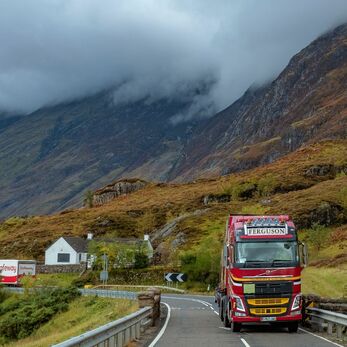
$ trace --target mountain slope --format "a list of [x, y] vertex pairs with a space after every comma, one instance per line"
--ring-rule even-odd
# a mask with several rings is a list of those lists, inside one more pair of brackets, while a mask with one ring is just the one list
[[184, 113], [193, 101], [186, 97], [180, 101], [174, 100], [161, 100], [149, 103], [147, 99], [136, 103], [115, 105], [111, 99], [111, 90], [76, 101], [42, 109], [27, 116], [0, 122], [0, 217], [52, 212], [81, 204], [85, 190], [98, 188], [120, 177], [139, 177], [147, 180], [170, 181], [185, 181], [201, 177], [210, 177], [250, 168], [270, 162], [304, 145], [327, 139], [347, 138], [347, 25], [343, 25], [317, 39], [291, 59], [288, 65], [272, 83], [257, 89], [251, 88], [238, 100], [226, 109], [208, 120], [199, 120], [173, 125], [170, 119], [177, 114]]
[[211, 119], [207, 124], [203, 124], [196, 128], [192, 140], [186, 148], [184, 158], [172, 173], [170, 178], [189, 179], [197, 176], [197, 171], [202, 176], [216, 175], [248, 168], [272, 161], [277, 158], [298, 148], [304, 144], [317, 142], [323, 139], [347, 138], [347, 25], [343, 25], [317, 39], [291, 59], [288, 65], [280, 75], [270, 85], [254, 90], [250, 89], [235, 103]]
[[183, 248], [190, 248], [208, 235], [218, 232], [215, 236], [222, 239], [226, 218], [229, 213], [291, 214], [298, 228], [310, 227], [315, 223], [334, 226], [343, 225], [341, 240], [347, 237], [347, 202], [346, 198], [347, 182], [347, 140], [322, 142], [303, 148], [263, 167], [210, 180], [201, 180], [184, 184], [148, 184], [142, 189], [118, 198], [98, 207], [76, 209], [49, 216], [39, 216], [23, 218], [13, 217], [0, 224], [0, 257], [34, 257], [42, 260], [45, 248], [60, 236], [86, 236], [89, 231], [97, 237], [141, 237], [149, 233], [156, 248], [164, 241], [169, 251], [179, 244]]
[[171, 166], [171, 162], [175, 162], [194, 122], [172, 125], [169, 119], [189, 105], [188, 101], [180, 102], [172, 100], [163, 100], [151, 103], [144, 101], [132, 104], [115, 106], [112, 102], [110, 92], [106, 92], [81, 100], [40, 110], [30, 115], [16, 119], [12, 124], [5, 124], [0, 135], [0, 215], [46, 213], [72, 205], [82, 203], [83, 193], [89, 187], [97, 187], [123, 175], [153, 158], [159, 158], [164, 152], [165, 162], [159, 170], [153, 171], [151, 177], [160, 180], [165, 180]]

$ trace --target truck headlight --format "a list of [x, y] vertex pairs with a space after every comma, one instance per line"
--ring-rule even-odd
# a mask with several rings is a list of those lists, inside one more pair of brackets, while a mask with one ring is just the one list
[[241, 311], [245, 311], [245, 310], [242, 300], [239, 296], [234, 296], [234, 298], [236, 305], [236, 309], [240, 310]]
[[299, 309], [301, 304], [301, 294], [300, 294], [296, 295], [296, 296], [293, 301], [292, 307], [291, 309], [292, 311], [295, 310]]

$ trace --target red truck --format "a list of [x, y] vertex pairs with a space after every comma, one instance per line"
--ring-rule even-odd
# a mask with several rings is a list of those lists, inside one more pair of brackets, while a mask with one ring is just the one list
[[307, 263], [307, 253], [306, 246], [298, 241], [297, 232], [293, 222], [288, 215], [271, 216], [237, 215], [230, 215], [227, 221], [224, 245], [221, 262], [221, 278], [218, 290], [219, 294], [220, 317], [226, 327], [232, 326], [232, 331], [239, 332], [244, 323], [263, 323], [282, 324], [287, 326], [290, 332], [297, 332], [298, 324], [302, 318], [301, 271]]

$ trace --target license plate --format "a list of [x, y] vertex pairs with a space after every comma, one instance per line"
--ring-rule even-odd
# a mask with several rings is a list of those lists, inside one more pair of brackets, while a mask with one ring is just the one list
[[260, 320], [263, 321], [276, 321], [276, 317], [261, 317]]

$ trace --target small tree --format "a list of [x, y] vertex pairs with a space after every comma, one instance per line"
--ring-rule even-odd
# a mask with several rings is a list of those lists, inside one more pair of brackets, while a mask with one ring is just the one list
[[277, 183], [276, 178], [271, 174], [267, 174], [259, 180], [257, 185], [258, 189], [259, 195], [263, 197], [267, 197], [273, 193], [276, 187]]
[[90, 208], [92, 208], [94, 204], [93, 201], [93, 197], [94, 195], [92, 191], [91, 190], [87, 190], [85, 193], [85, 204]]
[[134, 267], [138, 269], [142, 268], [146, 268], [147, 267], [149, 263], [147, 255], [142, 252], [136, 252], [135, 254], [135, 258]]
[[308, 240], [316, 251], [319, 252], [326, 242], [328, 238], [329, 234], [328, 229], [325, 227], [317, 223], [314, 223], [311, 229], [308, 230]]

